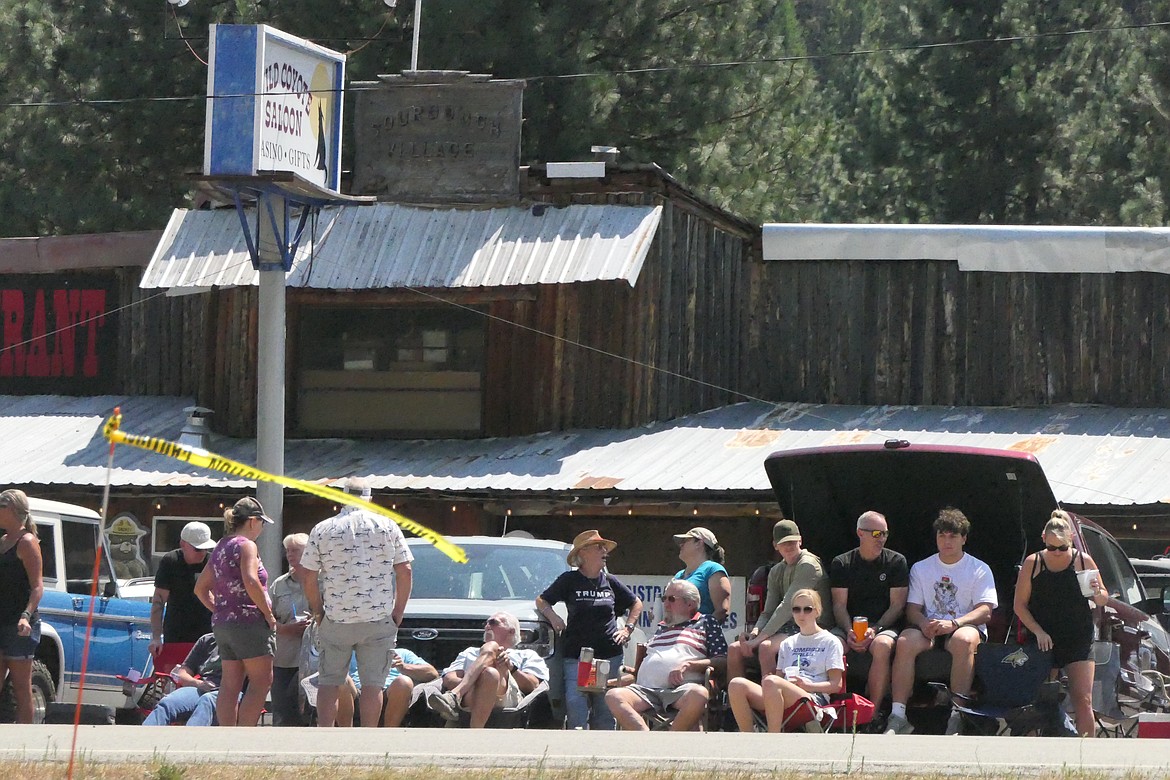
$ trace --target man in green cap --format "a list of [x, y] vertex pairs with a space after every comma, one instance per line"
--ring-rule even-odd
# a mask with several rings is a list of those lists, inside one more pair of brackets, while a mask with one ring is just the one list
[[[765, 604], [756, 625], [730, 646], [728, 656], [728, 680], [745, 675], [745, 663], [758, 653], [761, 676], [774, 672], [780, 640], [798, 631], [792, 617], [792, 597], [800, 589], [813, 589], [819, 593], [823, 604], [831, 604], [829, 581], [824, 567], [818, 556], [802, 548], [802, 538], [797, 524], [790, 520], [781, 520], [773, 527], [773, 545], [782, 558], [769, 572]], [[834, 621], [831, 609], [824, 609], [818, 621], [823, 628], [832, 628]]]

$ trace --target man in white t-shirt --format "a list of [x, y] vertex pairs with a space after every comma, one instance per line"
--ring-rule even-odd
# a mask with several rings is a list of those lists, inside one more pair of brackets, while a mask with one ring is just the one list
[[713, 616], [699, 614], [700, 592], [691, 581], [675, 579], [668, 584], [663, 593], [664, 620], [648, 644], [634, 684], [609, 690], [604, 700], [622, 730], [649, 730], [640, 713], [650, 709], [662, 714], [673, 707], [677, 713], [671, 724], [671, 730], [686, 731], [696, 728], [706, 708], [709, 693], [702, 683], [707, 670], [725, 662], [728, 650], [722, 629]]
[[[387, 517], [348, 505], [338, 515], [326, 519], [314, 526], [301, 558], [301, 566], [311, 573], [302, 583], [309, 608], [319, 627], [320, 654], [319, 665], [318, 721], [321, 726], [334, 726], [340, 686], [347, 680], [351, 657], [355, 655], [361, 679], [385, 680], [392, 663], [397, 634], [412, 587], [412, 554], [398, 525]], [[383, 688], [373, 685], [362, 689], [359, 699], [362, 726], [377, 726], [383, 710]], [[345, 491], [368, 499], [369, 491], [361, 480], [349, 478]]]
[[[943, 647], [952, 655], [950, 691], [968, 695], [973, 682], [975, 650], [986, 636], [986, 626], [998, 601], [993, 575], [987, 564], [963, 551], [970, 528], [970, 522], [961, 511], [949, 507], [940, 511], [934, 523], [938, 553], [913, 565], [910, 572], [910, 586], [905, 615], [908, 627], [901, 632], [897, 641], [892, 677], [892, 707], [885, 734], [908, 734], [914, 730], [906, 718], [906, 704], [915, 683], [915, 662], [918, 655], [934, 646]], [[952, 711], [945, 733], [957, 734], [960, 723], [959, 714]]]

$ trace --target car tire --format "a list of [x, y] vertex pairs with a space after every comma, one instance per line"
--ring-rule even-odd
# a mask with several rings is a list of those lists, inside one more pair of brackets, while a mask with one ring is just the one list
[[[51, 674], [47, 666], [42, 661], [34, 661], [32, 666], [33, 722], [37, 724], [44, 723], [48, 704], [55, 699], [55, 685]], [[0, 694], [0, 723], [15, 723], [16, 702], [11, 680], [8, 680]]]

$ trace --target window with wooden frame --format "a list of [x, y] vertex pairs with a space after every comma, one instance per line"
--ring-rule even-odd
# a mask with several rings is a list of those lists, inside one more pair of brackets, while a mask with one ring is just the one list
[[298, 326], [296, 393], [296, 430], [303, 435], [388, 436], [440, 435], [465, 436], [481, 433], [485, 330], [483, 318], [478, 312], [455, 308], [305, 306], [301, 311]]

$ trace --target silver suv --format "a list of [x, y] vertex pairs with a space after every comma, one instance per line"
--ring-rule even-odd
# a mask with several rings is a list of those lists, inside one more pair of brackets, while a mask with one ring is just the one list
[[483, 644], [484, 622], [494, 613], [505, 610], [518, 618], [521, 630], [519, 646], [535, 650], [550, 664], [550, 712], [542, 713], [556, 722], [556, 715], [562, 711], [562, 681], [552, 657], [556, 649], [556, 638], [549, 625], [536, 611], [534, 599], [569, 567], [565, 559], [572, 546], [562, 542], [536, 539], [520, 535], [500, 537], [474, 536], [447, 538], [464, 549], [470, 559], [467, 564], [456, 563], [425, 540], [407, 539], [414, 555], [412, 592], [398, 636], [398, 645], [413, 650], [441, 671], [466, 647]]

